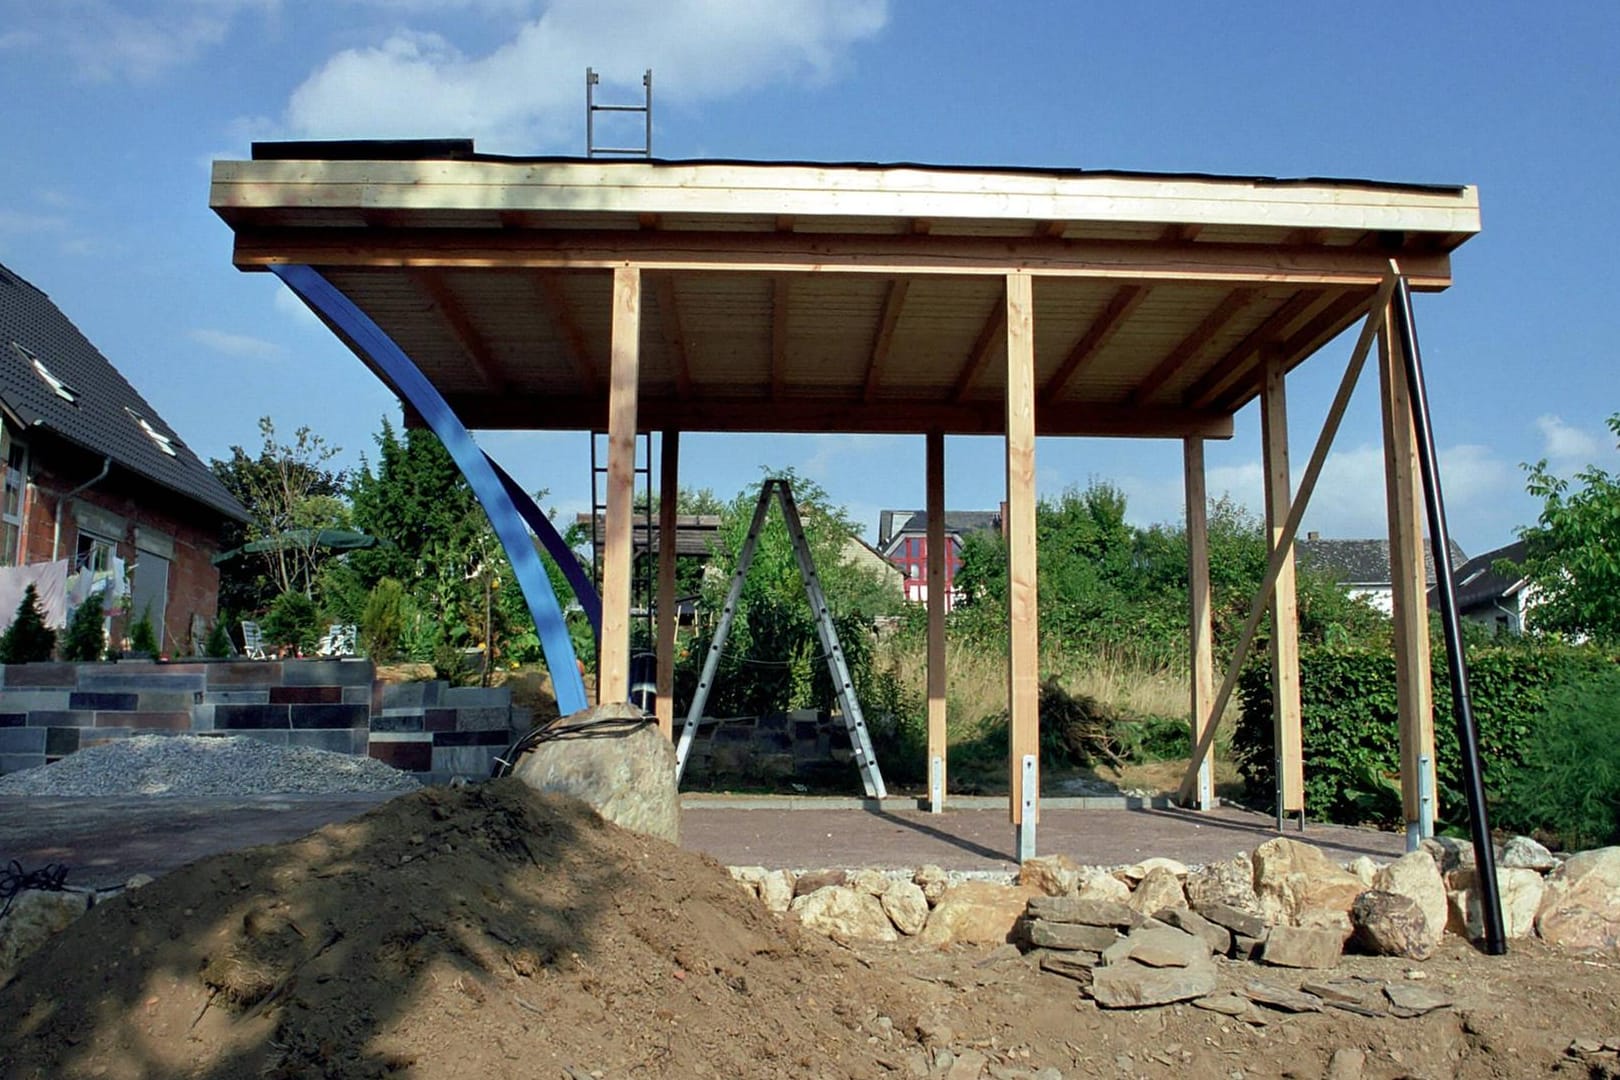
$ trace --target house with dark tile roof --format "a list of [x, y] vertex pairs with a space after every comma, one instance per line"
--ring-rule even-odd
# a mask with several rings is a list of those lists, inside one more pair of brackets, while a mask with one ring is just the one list
[[[928, 598], [927, 562], [928, 514], [924, 511], [884, 510], [880, 512], [877, 551], [903, 574], [906, 600], [923, 604]], [[961, 553], [966, 538], [973, 533], [985, 532], [1001, 534], [1005, 517], [1004, 508], [991, 511], [946, 511], [944, 525], [947, 550], [944, 561], [946, 609], [950, 610], [955, 598], [955, 577], [962, 564]]]
[[[198, 456], [44, 292], [0, 264], [0, 477], [4, 479], [0, 519], [0, 566], [70, 560], [70, 568], [102, 572], [120, 564], [126, 567], [134, 617], [148, 613], [165, 653], [189, 652], [196, 629], [211, 624], [217, 609], [218, 573], [209, 560], [219, 549], [224, 523], [247, 520], [247, 512]], [[125, 618], [113, 621], [114, 642], [127, 630]]]
[[[1301, 569], [1325, 575], [1347, 587], [1351, 595], [1359, 597], [1386, 615], [1393, 611], [1393, 589], [1391, 575], [1390, 547], [1388, 539], [1323, 539], [1315, 531], [1295, 544], [1296, 565]], [[1431, 589], [1436, 581], [1434, 556], [1429, 541], [1424, 540], [1424, 565], [1426, 585]], [[1467, 558], [1462, 548], [1453, 540], [1450, 546], [1453, 568], [1461, 565]]]
[[[1459, 614], [1466, 619], [1504, 633], [1519, 634], [1524, 631], [1527, 612], [1534, 604], [1534, 589], [1519, 569], [1526, 557], [1526, 544], [1521, 540], [1484, 553], [1462, 563], [1454, 568], [1455, 589]], [[1437, 601], [1432, 590], [1430, 596], [1431, 607]]]

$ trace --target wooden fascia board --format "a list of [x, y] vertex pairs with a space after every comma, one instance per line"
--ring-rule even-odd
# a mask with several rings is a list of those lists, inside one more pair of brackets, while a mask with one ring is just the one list
[[[443, 230], [239, 229], [233, 258], [240, 269], [259, 269], [287, 263], [342, 268], [438, 267], [464, 269], [611, 269], [633, 264], [647, 271], [724, 271], [774, 274], [813, 271], [908, 275], [997, 275], [1024, 270], [1040, 276], [1128, 281], [1377, 287], [1392, 253], [1348, 248], [1291, 248], [1262, 245], [1060, 240], [1027, 238], [753, 233]], [[1441, 290], [1451, 283], [1449, 255], [1441, 253], [1396, 253], [1413, 289]]]
[[[638, 403], [638, 426], [645, 431], [663, 430], [774, 433], [815, 432], [908, 434], [937, 430], [950, 434], [1004, 434], [1004, 407], [999, 398], [964, 404], [881, 399], [870, 404], [848, 396], [790, 397], [775, 402], [761, 396], [728, 398], [706, 394], [688, 401], [665, 395], [643, 394]], [[1173, 407], [1129, 407], [1114, 405], [1063, 404], [1042, 408], [1038, 416], [1038, 434], [1143, 438], [1200, 436], [1215, 439], [1231, 438], [1234, 426], [1230, 414]], [[603, 396], [503, 395], [447, 395], [447, 400], [468, 427], [525, 430], [578, 430], [604, 425], [607, 405]]]
[[305, 161], [217, 161], [214, 165], [209, 204], [227, 220], [240, 220], [244, 211], [295, 208], [448, 211], [703, 214], [810, 218], [822, 216], [995, 220], [1153, 223], [1474, 234], [1480, 227], [1477, 189], [1414, 189], [1347, 183], [1263, 183], [1247, 179], [1206, 177], [1067, 175], [1011, 172], [788, 165], [449, 161]]
[[417, 270], [410, 275], [438, 309], [445, 324], [467, 357], [470, 364], [485, 384], [493, 389], [501, 389], [507, 381], [501, 365], [478, 330], [473, 324], [461, 302], [440, 273], [430, 270]]
[[879, 386], [883, 369], [891, 349], [895, 330], [902, 312], [910, 285], [909, 278], [898, 278], [889, 283], [884, 305], [870, 352], [863, 396], [863, 401], [871, 402]]
[[1164, 358], [1142, 378], [1126, 397], [1127, 404], [1140, 404], [1148, 400], [1186, 365], [1198, 356], [1199, 352], [1239, 314], [1261, 296], [1257, 289], [1241, 288], [1232, 291], [1190, 332], [1176, 344]]
[[1149, 287], [1137, 284], [1123, 286], [1117, 290], [1102, 313], [1090, 324], [1073, 346], [1060, 367], [1049, 380], [1041, 395], [1042, 405], [1049, 405], [1060, 396], [1068, 384], [1093, 357], [1098, 354], [1150, 292]]

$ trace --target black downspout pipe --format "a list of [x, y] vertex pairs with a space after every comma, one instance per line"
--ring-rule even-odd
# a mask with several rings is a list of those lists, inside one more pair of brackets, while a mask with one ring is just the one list
[[1496, 866], [1487, 815], [1477, 728], [1472, 711], [1457, 608], [1449, 537], [1408, 284], [1404, 276], [1398, 280], [1393, 307], [1395, 327], [1401, 343], [1419, 462], [1422, 476], [1436, 580], [1436, 592], [1445, 637], [1454, 717], [1458, 736], [1476, 864], [1476, 884], [1480, 891], [1486, 954], [1504, 955], [1507, 948], [1497, 883]]

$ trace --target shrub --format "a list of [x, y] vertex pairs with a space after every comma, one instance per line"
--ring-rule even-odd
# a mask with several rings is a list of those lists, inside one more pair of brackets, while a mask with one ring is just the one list
[[279, 646], [294, 648], [301, 653], [311, 651], [320, 635], [318, 615], [313, 601], [300, 592], [292, 591], [280, 594], [271, 604], [261, 624], [263, 632], [269, 641]]
[[204, 656], [211, 658], [226, 658], [232, 655], [233, 649], [231, 640], [223, 620], [216, 619], [211, 628], [204, 642]]
[[63, 660], [88, 662], [99, 660], [105, 651], [104, 612], [102, 595], [94, 593], [77, 608], [66, 630], [62, 650]]
[[134, 654], [155, 657], [160, 650], [154, 626], [150, 618], [150, 607], [148, 606], [131, 626], [129, 630], [129, 638], [130, 652]]
[[395, 578], [383, 577], [368, 595], [360, 616], [359, 625], [360, 645], [365, 654], [376, 661], [390, 661], [399, 657], [405, 639], [408, 598], [403, 584]]
[[16, 664], [50, 660], [56, 641], [56, 632], [46, 626], [35, 586], [29, 583], [18, 606], [13, 623], [0, 637], [0, 663]]
[[1560, 683], [1548, 694], [1541, 725], [1524, 764], [1501, 787], [1493, 824], [1506, 829], [1542, 833], [1568, 851], [1620, 843], [1620, 741], [1620, 670], [1610, 670], [1581, 681]]

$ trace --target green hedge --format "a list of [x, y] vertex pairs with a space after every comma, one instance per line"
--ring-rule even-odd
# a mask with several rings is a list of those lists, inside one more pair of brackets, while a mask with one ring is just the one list
[[[1388, 650], [1354, 646], [1302, 646], [1300, 658], [1306, 808], [1313, 818], [1348, 823], [1400, 824], [1399, 746], [1393, 654]], [[1562, 722], [1556, 710], [1549, 714], [1547, 702], [1563, 688], [1599, 679], [1614, 671], [1614, 659], [1594, 649], [1528, 641], [1470, 646], [1467, 655], [1472, 704], [1479, 733], [1488, 800], [1494, 803], [1538, 752], [1545, 725]], [[1253, 797], [1263, 803], [1275, 789], [1271, 690], [1268, 664], [1260, 660], [1247, 666], [1240, 678], [1241, 711], [1232, 748]], [[1435, 713], [1436, 765], [1440, 821], [1461, 823], [1467, 819], [1444, 649], [1435, 642], [1432, 667]]]

